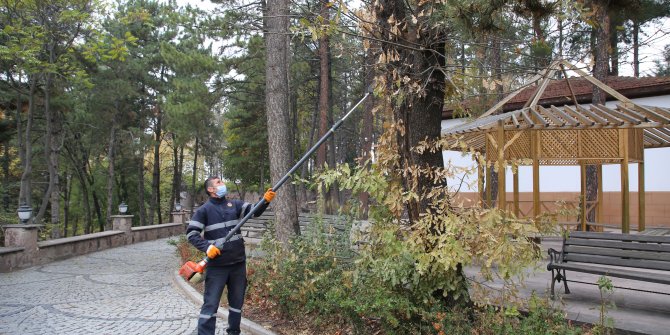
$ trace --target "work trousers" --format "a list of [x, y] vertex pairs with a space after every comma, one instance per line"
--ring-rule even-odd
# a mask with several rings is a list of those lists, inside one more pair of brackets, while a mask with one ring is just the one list
[[240, 334], [241, 312], [247, 283], [246, 272], [246, 263], [242, 262], [226, 266], [211, 266], [206, 269], [205, 280], [204, 300], [198, 321], [198, 335], [215, 335], [216, 315], [224, 288], [227, 286], [229, 311], [227, 334]]

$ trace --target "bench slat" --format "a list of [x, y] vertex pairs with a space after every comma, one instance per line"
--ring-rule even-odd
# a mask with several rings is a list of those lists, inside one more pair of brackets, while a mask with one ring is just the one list
[[634, 241], [652, 243], [661, 243], [670, 244], [670, 236], [643, 235], [637, 234], [624, 234], [610, 233], [588, 232], [584, 232], [576, 231], [570, 233], [569, 238], [581, 238], [588, 239], [607, 240], [630, 241]]
[[603, 248], [570, 245], [566, 245], [565, 250], [566, 254], [578, 254], [599, 255], [617, 257], [637, 259], [642, 259], [662, 261], [670, 262], [670, 255], [666, 253], [644, 251]]
[[568, 238], [565, 242], [565, 246], [572, 245], [576, 245], [597, 247], [610, 248], [629, 250], [649, 251], [662, 252], [670, 253], [670, 245], [659, 244], [653, 243], [640, 243], [622, 242], [601, 240], [581, 239]]
[[572, 271], [581, 272], [599, 275], [604, 275], [620, 278], [638, 280], [662, 284], [670, 284], [670, 276], [663, 274], [633, 271], [622, 269], [602, 268], [597, 266], [560, 263], [551, 264], [553, 269], [564, 269], [568, 271]]
[[572, 254], [564, 254], [564, 261], [573, 262], [590, 263], [595, 264], [610, 265], [628, 267], [661, 270], [670, 271], [670, 262], [656, 261], [652, 260], [624, 259], [617, 257], [598, 256], [594, 255]]

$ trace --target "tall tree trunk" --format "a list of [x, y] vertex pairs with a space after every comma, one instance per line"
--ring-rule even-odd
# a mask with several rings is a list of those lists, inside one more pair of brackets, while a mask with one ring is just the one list
[[140, 149], [140, 153], [137, 158], [138, 159], [137, 164], [138, 183], [137, 185], [138, 199], [139, 205], [138, 210], [139, 212], [140, 226], [145, 226], [147, 223], [147, 216], [145, 202], [145, 196], [144, 159], [144, 149]]
[[[102, 214], [102, 210], [99, 197], [98, 196], [97, 191], [93, 190], [92, 192], [94, 208], [96, 215], [98, 226], [99, 232], [105, 231], [104, 230], [105, 221]], [[92, 230], [90, 230], [86, 233], [88, 233], [92, 232]]]
[[[56, 187], [58, 175], [57, 174], [57, 166], [53, 160], [52, 153], [53, 149], [54, 125], [54, 119], [53, 112], [50, 105], [52, 73], [45, 73], [44, 103], [45, 123], [46, 127], [44, 139], [44, 147], [45, 159], [49, 175], [48, 184], [43, 196], [41, 204], [35, 219], [36, 222], [42, 222], [51, 198], [52, 193]], [[57, 211], [58, 209], [58, 203], [55, 204]], [[54, 203], [52, 204], [52, 212], [53, 210]], [[51, 217], [55, 216], [53, 212]], [[58, 210], [55, 214], [58, 215]]]
[[[315, 105], [313, 109], [313, 112], [311, 124], [308, 148], [311, 148], [315, 142], [315, 135], [317, 131], [319, 118], [318, 119], [319, 114], [318, 105], [318, 99], [315, 99]], [[305, 163], [307, 164], [303, 164], [301, 174], [301, 179], [306, 180], [308, 179], [308, 175], [310, 175], [310, 170], [309, 168], [311, 164]], [[309, 193], [306, 187], [302, 187], [303, 193], [302, 198], [305, 204], [309, 199]]]
[[[443, 167], [442, 152], [433, 152], [429, 150], [419, 153], [411, 150], [426, 138], [435, 140], [441, 136], [441, 117], [444, 102], [446, 79], [443, 71], [430, 71], [435, 68], [440, 69], [444, 68], [445, 41], [446, 36], [443, 31], [433, 30], [422, 20], [416, 23], [407, 20], [408, 15], [405, 1], [400, 0], [379, 1], [376, 7], [377, 22], [383, 32], [382, 39], [398, 43], [410, 43], [410, 45], [425, 45], [425, 50], [399, 48], [389, 44], [383, 44], [383, 51], [399, 54], [399, 61], [389, 61], [389, 73], [396, 70], [399, 78], [407, 77], [410, 81], [426, 88], [423, 94], [408, 94], [394, 109], [394, 121], [405, 130], [397, 133], [401, 171], [408, 171], [417, 167]], [[421, 195], [431, 189], [432, 181], [424, 175], [417, 176], [411, 173], [404, 173], [403, 180], [405, 189], [414, 191]], [[416, 222], [428, 208], [428, 203], [423, 196], [421, 201], [409, 201], [408, 210], [410, 222]], [[401, 18], [406, 27], [399, 32], [400, 36], [390, 33], [392, 30], [388, 22], [391, 17]], [[395, 85], [393, 78], [389, 78], [388, 85]], [[395, 86], [390, 90], [396, 90]], [[429, 5], [425, 4], [418, 7]]]
[[64, 214], [63, 227], [63, 237], [68, 237], [68, 228], [70, 216], [70, 205], [72, 185], [71, 178], [72, 180], [72, 175], [68, 172], [69, 173], [65, 176], [66, 182], [64, 193], [64, 206], [63, 210]]
[[113, 197], [115, 174], [115, 154], [117, 119], [117, 115], [119, 112], [118, 105], [114, 112], [108, 142], [108, 151], [107, 155], [108, 161], [107, 186], [106, 220], [105, 226], [105, 230], [111, 230], [112, 226], [113, 203], [114, 201]]
[[33, 118], [35, 107], [36, 77], [36, 75], [28, 75], [29, 86], [28, 107], [28, 114], [26, 120], [24, 148], [24, 157], [23, 172], [21, 177], [21, 181], [19, 199], [19, 205], [24, 204], [32, 207], [32, 200], [31, 195], [32, 191], [31, 186], [32, 160], [32, 141], [31, 137]]
[[[174, 152], [176, 157], [175, 162], [176, 165], [173, 177], [173, 187], [170, 203], [175, 205], [180, 202], [181, 197], [180, 192], [181, 194], [181, 189], [183, 168], [184, 150], [184, 146], [178, 146]], [[171, 210], [175, 209], [172, 206], [170, 209]]]
[[634, 77], [638, 78], [640, 76], [639, 61], [639, 27], [640, 25], [638, 20], [637, 19], [633, 19], [633, 61], [634, 73]]
[[[327, 117], [325, 127], [334, 123], [332, 88], [332, 81], [331, 66], [332, 68], [329, 40], [326, 38], [324, 50], [320, 50], [321, 82], [327, 82], [327, 90], [324, 90], [321, 86], [320, 95], [326, 93], [326, 106], [325, 111]], [[330, 189], [326, 194], [326, 212], [330, 214], [335, 213], [339, 204], [339, 191], [337, 183], [333, 183], [330, 187]], [[330, 152], [326, 153], [326, 160], [331, 168], [335, 167], [337, 163], [337, 150], [336, 139], [339, 134], [335, 134], [321, 147]], [[326, 1], [322, 1], [322, 11], [325, 19], [328, 19], [328, 5]], [[319, 106], [323, 117], [323, 106]], [[321, 99], [319, 103], [323, 103]], [[325, 62], [325, 70], [324, 67], [324, 60]], [[325, 135], [325, 131], [322, 133]]]
[[[86, 167], [87, 167], [86, 157], [80, 157], [74, 153], [76, 149], [66, 144], [65, 150], [72, 165], [78, 181], [80, 185], [81, 194], [80, 198], [83, 202], [85, 217], [85, 233], [89, 233], [91, 228], [92, 220], [88, 187]], [[76, 220], [72, 232], [73, 237], [77, 233]], [[74, 143], [78, 143], [78, 137], [75, 133], [75, 139]]]
[[[559, 39], [558, 42], [558, 55], [559, 59], [563, 59], [564, 55], [563, 45], [564, 43], [564, 26], [563, 17], [559, 14], [557, 18], [558, 24]], [[563, 13], [563, 2], [559, 0], [559, 7], [558, 9], [559, 13]], [[559, 71], [559, 77], [563, 73]]]
[[[95, 188], [95, 178], [93, 174], [93, 169], [90, 167], [88, 154], [85, 154], [82, 161], [88, 182], [91, 188], [90, 191], [93, 201], [93, 206], [96, 217], [96, 220], [98, 224], [98, 228], [100, 232], [104, 231], [104, 227], [105, 221], [102, 214], [102, 210], [99, 196]], [[86, 234], [91, 233], [93, 228], [89, 226], [87, 229]]]
[[197, 160], [198, 162], [199, 143], [199, 139], [200, 138], [196, 137], [195, 141], [193, 169], [192, 180], [192, 185], [191, 190], [192, 188], [191, 201], [191, 211], [193, 211], [195, 202], [196, 188], [197, 166], [198, 168]]
[[158, 224], [162, 224], [162, 218], [160, 206], [160, 149], [162, 133], [162, 112], [159, 107], [155, 107], [156, 124], [154, 131], [155, 135], [154, 144], [154, 155], [152, 179], [152, 191], [150, 209], [149, 224], [154, 224], [154, 215], [156, 215], [158, 219]]
[[611, 22], [609, 32], [609, 49], [611, 53], [610, 57], [611, 59], [611, 65], [610, 69], [609, 74], [613, 76], [619, 76], [619, 64], [618, 41], [618, 35], [616, 27], [619, 25], [618, 20], [611, 19]]
[[[592, 2], [593, 8], [595, 14], [596, 24], [594, 34], [596, 38], [594, 46], [595, 65], [593, 71], [593, 76], [600, 81], [605, 82], [607, 74], [608, 62], [608, 54], [610, 19], [607, 6], [608, 1], [597, 0]], [[585, 201], [590, 202], [597, 201], [599, 188], [597, 174], [597, 166], [593, 165], [587, 165], [586, 170], [586, 188]], [[593, 104], [604, 104], [606, 100], [605, 92], [598, 87], [594, 85], [592, 101]], [[595, 222], [595, 207], [587, 213], [586, 218], [588, 222]]]
[[176, 136], [173, 132], [172, 136], [173, 148], [173, 168], [172, 189], [170, 193], [170, 201], [169, 199], [170, 213], [174, 209], [174, 205], [176, 204], [177, 199], [179, 199], [179, 186], [181, 182], [180, 179], [179, 153], [179, 148], [176, 143]]
[[[46, 212], [47, 206], [51, 203], [51, 218], [50, 222], [53, 226], [52, 233], [52, 238], [58, 238], [60, 234], [59, 226], [60, 216], [60, 198], [58, 166], [59, 149], [60, 151], [58, 112], [53, 111], [51, 104], [51, 98], [53, 79], [53, 74], [49, 72], [45, 73], [44, 104], [46, 130], [45, 139], [45, 153], [49, 178], [48, 185], [39, 210], [35, 220], [41, 222]], [[47, 50], [49, 54], [49, 63], [54, 65], [55, 61], [54, 42], [50, 41], [47, 45]]]
[[[21, 85], [18, 85], [17, 92], [16, 103], [17, 107], [16, 114], [17, 140], [17, 146], [19, 153], [20, 166], [25, 173], [26, 161], [26, 142], [23, 137], [22, 112], [23, 114], [23, 98], [21, 92]], [[20, 181], [19, 200], [19, 205], [23, 200], [23, 186]], [[11, 71], [7, 70], [7, 77], [10, 78], [11, 76], [10, 72]], [[19, 76], [18, 82], [21, 83], [21, 77]]]
[[[319, 38], [319, 46], [318, 51], [320, 68], [319, 69], [319, 103], [318, 107], [319, 113], [319, 128], [318, 137], [320, 138], [324, 136], [328, 129], [328, 119], [330, 103], [330, 76], [329, 47], [329, 41], [328, 36], [325, 34]], [[326, 145], [323, 145], [317, 149], [317, 157], [316, 166], [318, 170], [322, 170], [326, 162], [327, 150]], [[320, 14], [323, 18], [325, 23], [327, 22], [328, 16], [327, 1], [321, 0], [321, 10]]]
[[[488, 93], [484, 87], [483, 82], [488, 75], [483, 65], [487, 62], [487, 46], [488, 48], [487, 38], [484, 36], [480, 36], [478, 39], [479, 46], [476, 46], [475, 49], [476, 58], [478, 62], [478, 72], [481, 79], [477, 88], [480, 96], [486, 96]], [[490, 168], [490, 174], [486, 178], [486, 182], [490, 184], [491, 190], [492, 207], [495, 207], [496, 205], [498, 178], [497, 172]], [[487, 159], [492, 163], [493, 156], [487, 153]]]
[[[78, 231], [79, 219], [79, 215], [75, 214], [73, 219], [72, 221], [71, 236], [76, 236]], [[82, 200], [83, 202], [85, 197], [80, 196], [77, 203], [77, 207], [81, 208], [82, 202]], [[74, 186], [73, 187], [72, 175], [71, 177], [70, 186], [71, 188], [69, 192], [72, 193], [72, 189]]]
[[[288, 113], [288, 95], [289, 37], [289, 10], [290, 0], [268, 0], [266, 13], [265, 26], [267, 59], [266, 64], [266, 105], [268, 122], [268, 137], [271, 179], [274, 185], [291, 167], [287, 148], [290, 148], [290, 117]], [[292, 236], [300, 234], [295, 189], [292, 183], [286, 182], [279, 191], [274, 205], [277, 225], [276, 230], [276, 236], [286, 250], [289, 246], [288, 242]]]
[[181, 203], [181, 195], [183, 179], [183, 174], [184, 152], [184, 145], [182, 145], [181, 147], [180, 145], [179, 160], [179, 166], [178, 175], [179, 181], [177, 184], [177, 190], [175, 194], [176, 196], [176, 202]]
[[461, 51], [460, 55], [461, 57], [460, 61], [461, 69], [461, 74], [463, 74], [464, 75], [466, 71], [466, 53], [465, 42], [461, 42], [460, 47], [461, 45]]
[[541, 26], [541, 20], [540, 16], [533, 12], [532, 17], [532, 24], [534, 36], [536, 42], [543, 42], [545, 39]]
[[4, 189], [3, 193], [2, 206], [5, 212], [10, 212], [10, 199], [8, 189], [9, 191], [9, 180], [10, 168], [9, 164], [10, 160], [10, 154], [9, 147], [8, 143], [3, 143], [3, 160], [2, 164], [3, 168], [3, 189]]
[[[407, 209], [410, 224], [417, 222], [422, 214], [430, 209], [427, 193], [434, 189], [434, 181], [425, 174], [417, 174], [416, 169], [440, 168], [444, 166], [441, 152], [429, 150], [418, 152], [412, 149], [426, 139], [438, 139], [441, 135], [441, 117], [445, 98], [446, 80], [444, 72], [439, 69], [444, 69], [446, 52], [445, 43], [448, 39], [446, 31], [441, 27], [428, 23], [429, 15], [417, 18], [410, 13], [429, 12], [433, 3], [423, 2], [410, 9], [404, 0], [380, 0], [375, 4], [376, 24], [380, 27], [380, 40], [392, 42], [382, 44], [382, 51], [397, 55], [397, 60], [387, 60], [387, 89], [393, 91], [398, 89], [393, 76], [409, 80], [399, 89], [404, 90], [414, 86], [423, 88], [421, 95], [409, 91], [394, 107], [394, 122], [404, 131], [397, 131], [396, 137], [398, 148], [400, 171], [398, 176], [402, 178], [405, 190], [412, 191], [419, 195], [419, 200], [408, 200]], [[462, 270], [462, 266], [458, 263], [453, 275], [458, 279], [450, 292], [431, 292], [436, 295], [447, 297], [447, 305], [469, 304], [469, 299], [465, 277]], [[421, 48], [397, 47], [404, 44], [411, 46], [421, 45]], [[392, 17], [398, 26], [391, 26]], [[458, 299], [454, 298], [456, 292], [461, 295]]]
[[[501, 47], [501, 42], [499, 36], [494, 33], [491, 37], [491, 53], [492, 75], [496, 82], [494, 94], [496, 98], [496, 102], [503, 99], [502, 72]], [[506, 209], [506, 204], [501, 204], [497, 202], [499, 178], [498, 177], [500, 173], [507, 173], [504, 171], [491, 169], [490, 175], [491, 179], [491, 188], [492, 206], [502, 209]], [[544, 65], [541, 61], [536, 59], [536, 64], [538, 69]], [[542, 38], [541, 28], [540, 30], [535, 32], [537, 38]], [[488, 158], [492, 161], [494, 161], [494, 155], [489, 155]], [[534, 18], [533, 22], [539, 21]]]
[[264, 163], [262, 162], [260, 163], [261, 165], [259, 179], [258, 188], [259, 186], [258, 190], [259, 194], [262, 194], [264, 190], [264, 183], [265, 185], [264, 178], [265, 178], [264, 173]]
[[[363, 122], [360, 140], [361, 146], [361, 151], [359, 155], [360, 166], [366, 166], [366, 162], [370, 163], [373, 139], [373, 125], [374, 121], [373, 110], [375, 103], [374, 97], [369, 97], [364, 103]], [[375, 76], [374, 67], [376, 58], [371, 48], [366, 51], [364, 60], [366, 69], [365, 78], [365, 86], [367, 87], [373, 85]], [[369, 194], [366, 192], [362, 192], [359, 198], [361, 204], [360, 215], [359, 217], [364, 220], [368, 218], [369, 200]]]

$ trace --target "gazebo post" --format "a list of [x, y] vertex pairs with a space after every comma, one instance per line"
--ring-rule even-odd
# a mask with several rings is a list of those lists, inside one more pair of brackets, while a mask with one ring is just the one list
[[486, 202], [487, 208], [491, 208], [492, 204], [491, 193], [491, 166], [490, 162], [487, 161], [485, 168], [486, 176], [485, 186], [486, 198]]
[[645, 224], [646, 226], [645, 217], [646, 213], [645, 208], [645, 187], [644, 164], [644, 150], [642, 147], [641, 154], [641, 159], [638, 163], [638, 231], [643, 231], [646, 229]]
[[497, 141], [498, 157], [497, 161], [498, 167], [498, 208], [506, 211], [506, 169], [504, 165], [504, 149], [505, 141], [504, 122], [501, 120], [498, 121], [497, 137]]
[[580, 161], [580, 183], [581, 187], [580, 202], [581, 206], [580, 207], [580, 216], [581, 220], [580, 220], [582, 231], [586, 231], [586, 166], [584, 161]]
[[540, 204], [540, 192], [539, 169], [538, 149], [539, 147], [539, 131], [531, 131], [531, 155], [533, 163], [532, 169], [533, 177], [533, 213], [536, 220], [540, 215], [541, 211]]
[[603, 168], [602, 163], [601, 163], [597, 165], [598, 192], [597, 197], [596, 218], [596, 222], [603, 223], [602, 209], [604, 203], [603, 200], [604, 196], [603, 189]]
[[619, 130], [620, 137], [621, 157], [622, 155], [621, 166], [621, 181], [622, 213], [622, 233], [630, 233], [630, 215], [629, 178], [629, 153], [628, 142], [629, 138], [628, 133], [628, 128]]
[[483, 206], [485, 202], [483, 186], [484, 186], [484, 173], [483, 168], [480, 162], [477, 161], [477, 168], [478, 182], [477, 187], [479, 199], [479, 205], [483, 207]]

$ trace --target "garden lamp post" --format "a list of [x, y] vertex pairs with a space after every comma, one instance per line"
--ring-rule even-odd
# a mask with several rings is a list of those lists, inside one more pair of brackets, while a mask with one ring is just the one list
[[32, 215], [32, 207], [25, 205], [27, 204], [23, 204], [18, 208], [17, 213], [22, 224], [27, 224], [30, 219]]
[[181, 204], [178, 201], [175, 205], [175, 211], [177, 212], [181, 212], [182, 208]]
[[121, 202], [123, 203], [119, 204], [119, 206], [118, 208], [121, 215], [125, 214], [127, 212], [128, 208], [127, 204], [125, 202]]

